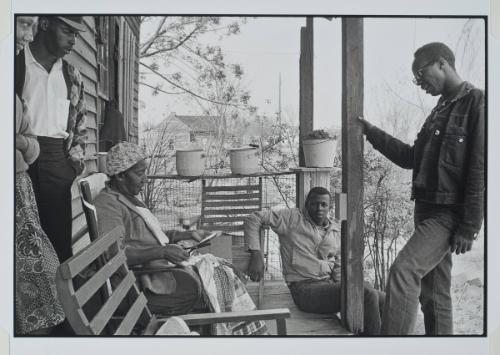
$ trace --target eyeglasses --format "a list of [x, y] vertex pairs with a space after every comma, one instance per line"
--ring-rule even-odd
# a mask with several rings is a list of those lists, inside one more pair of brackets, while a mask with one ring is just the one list
[[412, 80], [412, 82], [416, 85], [420, 85], [422, 81], [423, 71], [425, 68], [435, 63], [437, 61], [433, 60], [423, 65], [417, 70], [416, 71], [415, 76]]

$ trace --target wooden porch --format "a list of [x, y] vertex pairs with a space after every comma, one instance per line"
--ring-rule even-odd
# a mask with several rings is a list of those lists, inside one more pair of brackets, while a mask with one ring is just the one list
[[[289, 289], [283, 280], [275, 281], [265, 281], [264, 292], [265, 296], [261, 305], [260, 309], [265, 309], [288, 308], [291, 313], [291, 318], [287, 318], [287, 336], [339, 336], [352, 335], [342, 325], [339, 318], [335, 315], [318, 314], [301, 312], [293, 302]], [[256, 302], [258, 294], [257, 288], [253, 285], [254, 283], [247, 284], [249, 293]], [[266, 321], [270, 334], [276, 334], [276, 323], [273, 321]]]
[[[363, 328], [363, 274], [362, 267], [363, 245], [363, 222], [362, 199], [363, 191], [362, 176], [363, 142], [359, 124], [355, 121], [355, 117], [362, 114], [362, 69], [362, 31], [362, 19], [356, 18], [343, 19], [343, 89], [342, 148], [343, 163], [342, 170], [343, 179], [342, 190], [346, 203], [341, 214], [346, 217], [342, 224], [342, 276], [341, 307], [342, 321], [335, 315], [326, 315], [301, 312], [293, 302], [289, 290], [283, 280], [266, 281], [263, 290], [263, 301], [259, 305], [259, 309], [290, 308], [291, 318], [287, 320], [288, 335], [297, 336], [342, 336], [360, 333]], [[301, 91], [300, 136], [303, 137], [312, 130], [313, 102], [312, 78], [313, 78], [312, 43], [313, 39], [312, 18], [307, 18], [307, 26], [303, 28], [301, 39]], [[302, 207], [309, 188], [315, 186], [330, 188], [329, 169], [303, 168], [304, 164], [302, 147], [299, 145], [299, 169], [293, 171], [296, 175], [296, 207]], [[257, 301], [258, 291], [257, 283], [249, 283], [248, 288], [252, 297]], [[75, 238], [75, 251], [87, 242], [82, 234]], [[272, 322], [267, 322], [271, 334], [276, 334], [276, 325]], [[84, 216], [80, 213], [75, 216], [75, 222], [80, 221], [84, 224]], [[153, 179], [164, 179], [170, 177], [164, 176], [154, 176]]]
[[[292, 317], [286, 320], [287, 335], [294, 336], [343, 336], [352, 334], [341, 324], [340, 319], [334, 314], [314, 314], [300, 311], [294, 303], [285, 281], [281, 280], [266, 280], [261, 291], [262, 297], [259, 303], [259, 283], [249, 281], [246, 286], [250, 295], [260, 310], [268, 310], [280, 308], [289, 308]], [[322, 185], [326, 186], [329, 182], [328, 176], [331, 169], [305, 169], [295, 169], [291, 174], [296, 176], [297, 184], [303, 186], [297, 192], [297, 204], [303, 203], [304, 195], [299, 191], [307, 191], [311, 186]], [[87, 227], [79, 199], [79, 190], [73, 190], [75, 205], [80, 204], [78, 217], [74, 219], [74, 254], [90, 243], [87, 231]], [[223, 237], [218, 237], [210, 246], [203, 248], [201, 252], [209, 252], [234, 262], [235, 251]], [[103, 174], [95, 174], [86, 178], [91, 187], [91, 193], [94, 197], [102, 187], [106, 178]], [[268, 320], [266, 324], [271, 335], [277, 335], [277, 328], [275, 320]], [[171, 179], [178, 180], [179, 176], [170, 176]], [[262, 174], [268, 178], [272, 176], [271, 174]], [[224, 180], [223, 176], [218, 176], [218, 180]], [[290, 176], [288, 174], [279, 176]], [[182, 193], [182, 189], [177, 192]], [[76, 232], [79, 227], [80, 231]]]

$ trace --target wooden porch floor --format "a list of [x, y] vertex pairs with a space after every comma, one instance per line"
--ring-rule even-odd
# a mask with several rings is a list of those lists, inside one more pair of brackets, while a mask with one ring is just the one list
[[[294, 303], [289, 290], [284, 281], [265, 281], [263, 304], [259, 309], [285, 308], [289, 308], [291, 313], [291, 318], [287, 319], [287, 334], [295, 336], [324, 336], [351, 335], [341, 324], [339, 318], [334, 315], [307, 313], [300, 311]], [[247, 284], [248, 290], [253, 299], [257, 300], [257, 289], [256, 284], [251, 282]], [[276, 335], [276, 323], [273, 321], [266, 321], [270, 334]]]

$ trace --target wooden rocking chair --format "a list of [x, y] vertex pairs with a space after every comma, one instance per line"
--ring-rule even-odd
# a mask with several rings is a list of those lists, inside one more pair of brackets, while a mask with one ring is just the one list
[[[133, 272], [128, 269], [124, 250], [119, 248], [120, 231], [118, 227], [100, 237], [82, 249], [65, 262], [61, 264], [56, 275], [56, 284], [60, 300], [70, 324], [77, 335], [153, 335], [166, 319], [158, 319], [152, 315], [147, 306], [147, 300], [143, 293], [138, 289]], [[180, 317], [189, 325], [203, 325], [224, 322], [264, 320], [276, 319], [278, 335], [286, 335], [286, 318], [290, 317], [289, 309], [275, 309], [263, 311], [232, 312], [197, 314], [184, 315]], [[110, 278], [114, 275], [119, 276], [119, 284], [113, 289], [106, 293], [98, 306], [87, 307], [87, 303], [97, 295], [103, 297], [101, 290], [110, 284]], [[96, 261], [106, 259], [106, 263], [96, 263]]]

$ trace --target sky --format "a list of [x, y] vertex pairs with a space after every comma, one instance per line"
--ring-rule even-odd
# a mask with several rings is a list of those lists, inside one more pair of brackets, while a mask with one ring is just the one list
[[[432, 107], [437, 98], [427, 97], [413, 85], [410, 69], [414, 51], [423, 44], [435, 41], [443, 42], [458, 53], [462, 52], [457, 44], [467, 19], [460, 18], [366, 18], [364, 22], [364, 64], [365, 96], [364, 115], [376, 124], [387, 109], [387, 103], [416, 102], [422, 98], [425, 105]], [[274, 115], [278, 112], [279, 78], [281, 74], [281, 97], [283, 117], [298, 125], [299, 99], [300, 28], [305, 25], [305, 18], [282, 17], [247, 18], [247, 23], [242, 25], [239, 34], [223, 38], [219, 43], [223, 48], [227, 62], [242, 64], [245, 73], [243, 83], [251, 92], [251, 103], [258, 107], [259, 114]], [[314, 128], [341, 127], [341, 18], [330, 20], [318, 17], [314, 21]], [[187, 106], [178, 95], [165, 95], [151, 96], [151, 90], [141, 87], [140, 99], [143, 104], [140, 113], [140, 122], [158, 122], [172, 111], [178, 114], [200, 114], [196, 106]], [[479, 87], [484, 87], [485, 56], [484, 23], [480, 18], [473, 21], [473, 36], [468, 46], [474, 46], [476, 50], [465, 53], [477, 53], [472, 70], [466, 68], [463, 79], [470, 80]], [[457, 71], [462, 73], [462, 60], [457, 54]], [[419, 122], [425, 117], [416, 117]], [[470, 63], [470, 59], [466, 58], [466, 64]], [[226, 20], [233, 21], [233, 17]]]

